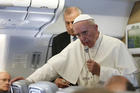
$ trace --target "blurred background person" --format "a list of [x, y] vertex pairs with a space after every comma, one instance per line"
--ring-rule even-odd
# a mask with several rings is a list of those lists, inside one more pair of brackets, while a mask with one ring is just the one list
[[73, 93], [115, 93], [104, 88], [99, 87], [101, 88], [95, 87], [97, 88], [86, 88], [74, 91]]
[[77, 38], [73, 36], [75, 36], [74, 30], [72, 29], [72, 25], [74, 21], [75, 18], [81, 14], [81, 10], [79, 8], [72, 6], [73, 7], [69, 7], [65, 9], [64, 14], [64, 18], [66, 29], [68, 31], [66, 31], [62, 33], [61, 33], [55, 37], [53, 38], [52, 47], [52, 56], [53, 56], [59, 53], [72, 41], [74, 41], [72, 40]]
[[118, 92], [131, 91], [135, 91], [136, 89], [135, 88], [132, 84], [126, 77], [117, 75], [118, 76], [112, 76], [104, 85], [105, 88], [109, 90], [114, 92]]
[[10, 84], [11, 76], [8, 72], [4, 71], [0, 71], [0, 93], [8, 93], [8, 92], [10, 88]]

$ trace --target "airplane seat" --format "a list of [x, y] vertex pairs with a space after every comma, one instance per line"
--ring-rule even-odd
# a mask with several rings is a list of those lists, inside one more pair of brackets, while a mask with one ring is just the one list
[[29, 82], [26, 80], [21, 80], [14, 82], [11, 86], [11, 93], [28, 93], [28, 88]]
[[52, 34], [51, 39], [50, 37], [48, 45], [46, 55], [45, 63], [47, 63], [47, 60], [51, 58], [52, 56], [52, 46], [53, 38], [59, 34]]
[[57, 93], [55, 92], [59, 90], [58, 89], [57, 85], [51, 82], [45, 81], [40, 81], [29, 85], [29, 93]]

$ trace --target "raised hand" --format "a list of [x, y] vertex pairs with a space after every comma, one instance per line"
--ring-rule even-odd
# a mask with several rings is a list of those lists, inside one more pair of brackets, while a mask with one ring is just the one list
[[94, 74], [100, 76], [100, 65], [94, 61], [92, 60], [88, 60], [87, 63], [88, 70], [94, 75]]
[[71, 83], [62, 78], [58, 78], [55, 80], [55, 84], [60, 88], [64, 88], [70, 86], [69, 84]]

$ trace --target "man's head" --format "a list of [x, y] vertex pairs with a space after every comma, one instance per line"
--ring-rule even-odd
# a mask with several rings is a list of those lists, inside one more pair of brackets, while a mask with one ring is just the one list
[[68, 34], [75, 36], [73, 35], [75, 35], [73, 29], [72, 30], [72, 25], [74, 21], [75, 18], [80, 15], [81, 11], [79, 8], [75, 7], [68, 7], [70, 8], [66, 8], [66, 10], [64, 12], [64, 18], [66, 27]]
[[100, 88], [96, 87], [94, 88], [86, 88], [80, 89], [76, 91], [73, 92], [75, 93], [115, 93], [104, 88]]
[[132, 85], [128, 79], [122, 76], [113, 76], [105, 83], [104, 87], [109, 90], [111, 91], [118, 92], [131, 91], [135, 91], [135, 89], [133, 85]]
[[10, 87], [10, 83], [9, 85], [11, 77], [9, 73], [4, 71], [3, 71], [1, 72], [0, 73], [0, 92], [8, 91]]
[[74, 21], [73, 28], [75, 32], [75, 33], [79, 38], [81, 42], [84, 46], [88, 46], [90, 48], [94, 46], [96, 42], [96, 40], [97, 40], [99, 35], [98, 28], [97, 24], [94, 23], [94, 19], [90, 16], [86, 14], [83, 14], [79, 15]]

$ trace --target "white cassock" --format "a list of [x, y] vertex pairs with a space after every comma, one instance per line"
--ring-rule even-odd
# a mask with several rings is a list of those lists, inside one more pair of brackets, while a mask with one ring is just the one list
[[95, 46], [89, 49], [89, 52], [91, 59], [95, 61], [99, 64], [100, 64], [101, 69], [100, 72], [100, 76], [92, 75], [88, 70], [86, 65], [86, 61], [89, 59], [88, 52], [87, 54], [84, 50], [84, 46], [81, 43], [79, 39], [78, 39], [74, 42], [70, 43], [63, 51], [50, 59], [49, 59], [47, 63], [37, 70], [26, 79], [31, 82], [35, 82], [44, 80], [51, 81], [57, 79], [55, 78], [60, 76], [62, 77], [66, 80], [73, 84], [79, 83], [77, 84], [80, 86], [92, 87], [96, 86], [99, 81], [105, 81], [111, 77], [113, 75], [121, 75], [125, 76], [135, 85], [137, 83], [133, 74], [133, 73], [137, 71], [136, 65], [135, 62], [132, 57], [129, 53], [125, 45], [119, 40], [118, 39], [107, 36], [100, 33], [99, 37], [96, 42]]

